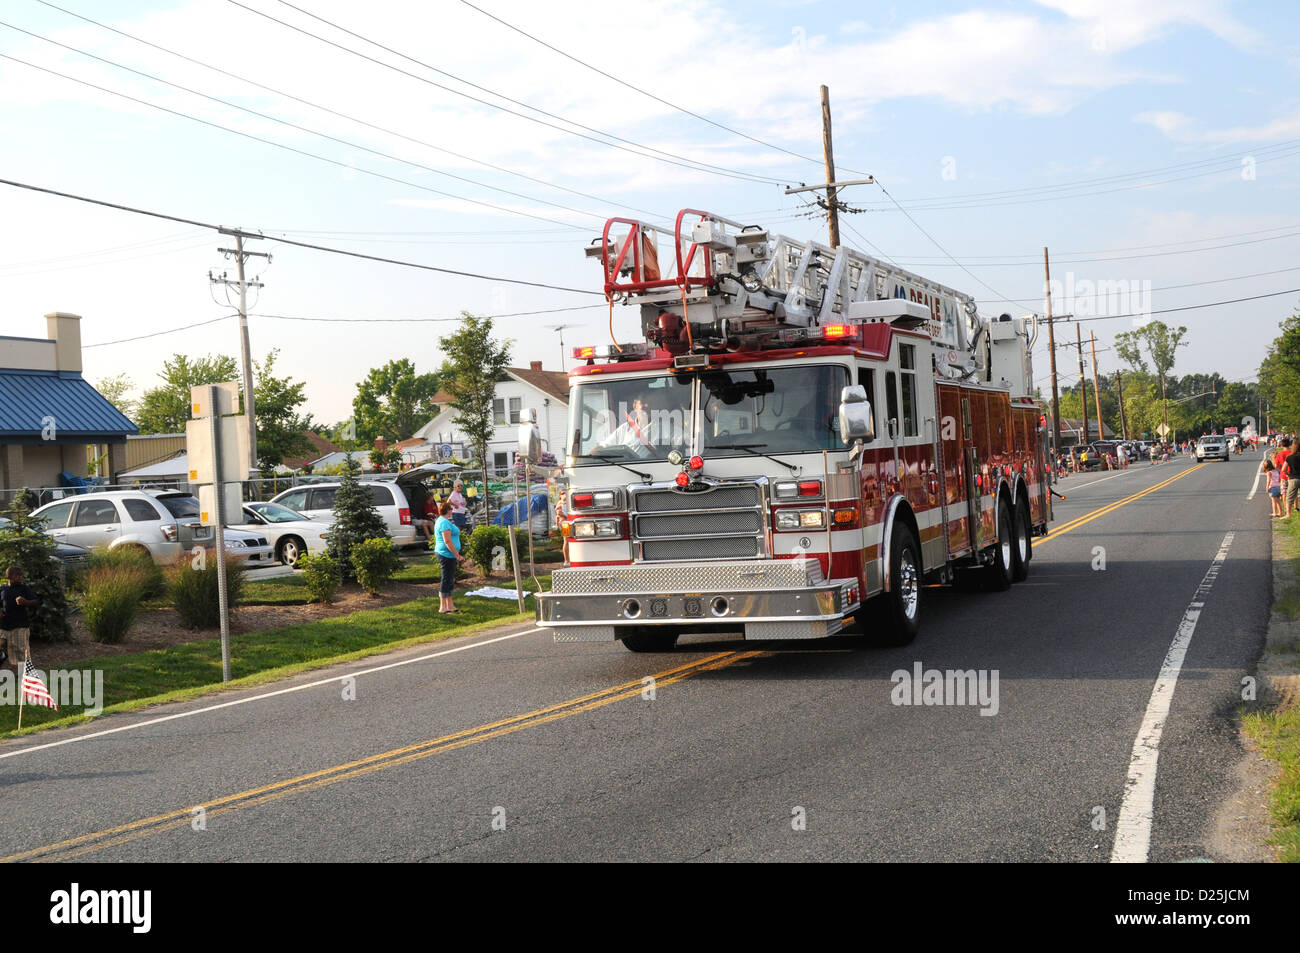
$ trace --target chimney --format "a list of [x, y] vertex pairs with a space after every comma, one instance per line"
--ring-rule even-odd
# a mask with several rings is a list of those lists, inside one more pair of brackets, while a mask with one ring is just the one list
[[530, 369], [533, 371], [542, 371], [542, 361], [539, 360], [535, 361], [530, 361]]
[[376, 438], [374, 445], [375, 449], [382, 453], [386, 451], [388, 443], [382, 435]]
[[46, 315], [48, 337], [55, 342], [56, 371], [82, 373], [82, 361], [80, 327], [80, 316], [68, 313], [54, 312]]

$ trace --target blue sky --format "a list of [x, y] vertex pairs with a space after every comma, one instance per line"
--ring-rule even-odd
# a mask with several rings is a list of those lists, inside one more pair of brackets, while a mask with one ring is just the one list
[[[1220, 0], [1048, 0], [1038, 3], [628, 2], [608, 5], [481, 0], [479, 8], [669, 102], [765, 141], [743, 139], [595, 74], [460, 3], [209, 0], [150, 2], [52, 0], [57, 6], [275, 90], [249, 86], [30, 0], [11, 0], [0, 15], [0, 55], [0, 79], [0, 177], [209, 222], [476, 273], [597, 290], [599, 271], [580, 253], [607, 215], [661, 216], [694, 206], [798, 236], [824, 238], [826, 228], [778, 186], [669, 165], [540, 125], [433, 87], [431, 81], [506, 106], [496, 92], [597, 131], [739, 173], [792, 183], [822, 181], [821, 167], [772, 148], [820, 157], [819, 84], [830, 86], [839, 177], [872, 172], [920, 225], [912, 224], [876, 187], [855, 188], [844, 197], [867, 210], [850, 218], [843, 240], [866, 251], [862, 237], [902, 265], [974, 294], [987, 314], [1041, 311], [1043, 246], [1062, 282], [1131, 282], [1157, 310], [1299, 288], [1300, 43], [1293, 6]], [[436, 339], [451, 323], [328, 323], [287, 318], [422, 318], [588, 306], [571, 312], [500, 319], [519, 365], [537, 359], [558, 370], [560, 348], [550, 325], [567, 322], [566, 346], [608, 338], [600, 299], [340, 258], [264, 242], [273, 257], [251, 322], [254, 354], [280, 347], [282, 371], [307, 382], [308, 410], [329, 422], [348, 416], [355, 385], [369, 368], [402, 356], [429, 370], [441, 362]], [[211, 232], [0, 186], [0, 333], [41, 336], [46, 311], [80, 312], [87, 345], [193, 325], [230, 312], [208, 287], [207, 271], [229, 269]], [[1294, 295], [1158, 316], [1191, 332], [1176, 369], [1251, 379]], [[238, 328], [233, 319], [84, 352], [89, 379], [125, 372], [143, 390], [172, 352], [237, 354]], [[12, 26], [333, 138], [336, 142], [148, 80], [13, 30]], [[1098, 336], [1100, 370], [1114, 371], [1113, 334], [1135, 325], [1125, 318], [1086, 323]], [[266, 19], [273, 16], [408, 72], [408, 76]], [[135, 97], [135, 103], [34, 68], [53, 70]], [[615, 312], [618, 337], [634, 337], [636, 316]]]

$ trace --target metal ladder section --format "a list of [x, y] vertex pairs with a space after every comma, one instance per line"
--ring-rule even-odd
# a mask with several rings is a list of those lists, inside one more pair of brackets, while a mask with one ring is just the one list
[[961, 352], [969, 351], [973, 334], [980, 324], [973, 297], [845, 246], [836, 249], [816, 241], [800, 241], [693, 208], [678, 212], [673, 232], [634, 219], [610, 218], [600, 239], [587, 248], [587, 256], [602, 259], [606, 297], [643, 305], [643, 317], [670, 312], [689, 319], [692, 325], [717, 325], [725, 319], [730, 330], [738, 333], [756, 325], [808, 328], [847, 322], [851, 303], [902, 297], [930, 308], [937, 323], [953, 330], [945, 344]]

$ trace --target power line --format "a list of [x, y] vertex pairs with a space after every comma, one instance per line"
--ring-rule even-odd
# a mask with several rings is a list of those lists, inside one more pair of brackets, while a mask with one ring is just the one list
[[[581, 66], [672, 109], [685, 114], [729, 133], [774, 150], [822, 166], [823, 159], [808, 156], [753, 136], [674, 103], [609, 73], [566, 52], [466, 0], [459, 1], [486, 17]], [[865, 175], [861, 171], [842, 167], [847, 171]]]
[[[299, 131], [389, 160], [527, 201], [534, 202], [593, 218], [604, 219], [601, 215], [488, 184], [378, 150], [338, 137], [214, 96], [190, 88], [39, 35], [0, 20], [0, 25], [77, 54], [161, 84]], [[488, 205], [501, 211], [511, 211], [501, 206]], [[463, 200], [485, 204], [473, 199], [464, 198]], [[443, 195], [451, 195], [437, 190], [431, 190]]]
[[551, 182], [430, 143], [341, 112], [201, 61], [58, 6], [45, 0], [36, 0], [41, 4], [153, 49], [257, 88], [363, 126], [439, 152], [551, 188], [602, 203], [660, 218], [664, 217], [650, 211], [616, 202]]
[[[234, 0], [227, 0], [233, 5], [309, 37], [388, 69], [450, 93], [544, 126], [612, 148], [689, 169], [761, 184], [784, 185], [782, 180], [705, 163], [639, 143], [580, 123], [506, 96], [416, 59], [290, 4], [286, 4], [301, 13], [371, 45], [487, 94], [595, 134], [587, 135], [516, 111], [444, 85], [410, 72], [328, 39]], [[617, 141], [609, 142], [595, 136], [603, 136]], [[634, 146], [647, 152], [639, 152], [627, 146]]]
[[1099, 316], [1076, 318], [1069, 319], [1076, 323], [1127, 318], [1143, 318], [1155, 315], [1193, 310], [1258, 300], [1292, 294], [1300, 294], [1300, 288], [1296, 288], [1263, 294], [1239, 298], [1171, 308], [1125, 314]]
[[[462, 317], [391, 317], [369, 318], [303, 316], [259, 313], [253, 313], [255, 317], [304, 322], [373, 324], [378, 323], [441, 323], [462, 321]], [[493, 320], [498, 319], [549, 314], [579, 310], [604, 309], [604, 304], [497, 314], [481, 316]]]
[[370, 261], [495, 282], [603, 297], [603, 293], [585, 289], [577, 289], [543, 283], [476, 273], [373, 255], [349, 250], [314, 244], [258, 232], [227, 228], [214, 224], [97, 199], [25, 183], [0, 178], [0, 184], [132, 213], [218, 231], [224, 234], [263, 239], [287, 245]]
[[[1152, 292], [1201, 286], [1247, 279], [1257, 277], [1268, 276], [1300, 270], [1300, 265], [1295, 267], [1279, 269], [1264, 272], [1240, 275], [1204, 281], [1154, 287], [1148, 290]], [[1032, 298], [1012, 299], [1017, 303], [1035, 303], [1044, 299], [1040, 296]], [[979, 299], [985, 303], [991, 299]], [[1102, 296], [1099, 291], [1098, 296]]]
[[[1189, 254], [1292, 238], [1300, 235], [1300, 230], [1283, 234], [1191, 249], [1120, 256], [1053, 260], [1053, 264], [1066, 264], [1120, 261]], [[1026, 260], [1025, 262], [981, 262], [980, 267], [1024, 267], [1036, 263]]]
[[111, 341], [83, 344], [83, 349], [95, 348], [131, 342], [152, 338], [209, 325], [233, 317], [238, 317], [238, 313], [232, 313], [174, 328]]

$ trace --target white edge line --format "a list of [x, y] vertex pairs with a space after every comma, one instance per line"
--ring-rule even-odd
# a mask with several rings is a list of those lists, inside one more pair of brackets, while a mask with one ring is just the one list
[[1251, 488], [1247, 498], [1248, 501], [1253, 500], [1256, 494], [1259, 484], [1259, 478], [1263, 475], [1261, 471], [1257, 469], [1251, 481]]
[[1180, 671], [1207, 596], [1225, 562], [1235, 534], [1230, 532], [1224, 538], [1218, 551], [1183, 615], [1173, 640], [1163, 661], [1132, 749], [1110, 862], [1115, 863], [1145, 863], [1148, 859], [1154, 816], [1154, 801], [1160, 740], [1167, 720]]
[[338, 683], [341, 679], [371, 674], [389, 669], [425, 661], [479, 647], [501, 642], [544, 630], [538, 627], [519, 632], [470, 643], [422, 656], [390, 663], [355, 672], [333, 676], [315, 681], [203, 707], [104, 730], [92, 732], [39, 745], [34, 745], [0, 753], [1, 760], [29, 753], [92, 739], [253, 702], [308, 689]]

